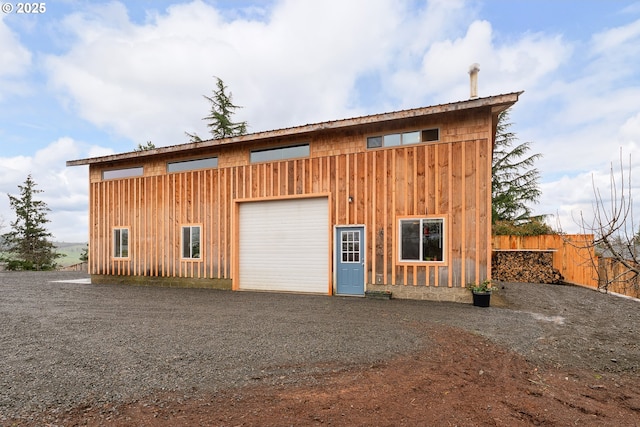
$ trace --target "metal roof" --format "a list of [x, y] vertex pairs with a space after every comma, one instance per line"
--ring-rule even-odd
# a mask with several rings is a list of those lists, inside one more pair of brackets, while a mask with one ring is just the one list
[[104, 156], [67, 161], [66, 166], [75, 166], [86, 165], [148, 157], [211, 147], [216, 147], [245, 142], [251, 142], [327, 130], [332, 130], [403, 119], [480, 108], [491, 107], [494, 114], [502, 111], [515, 103], [523, 91], [467, 100], [445, 104], [364, 116], [279, 129], [259, 132], [226, 138], [209, 140], [156, 148], [150, 150], [136, 151]]

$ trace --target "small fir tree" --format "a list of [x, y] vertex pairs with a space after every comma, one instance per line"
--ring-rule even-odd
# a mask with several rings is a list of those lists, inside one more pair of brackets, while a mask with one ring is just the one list
[[88, 262], [89, 258], [89, 250], [88, 243], [85, 248], [83, 248], [79, 257], [79, 260], [83, 262]]
[[5, 249], [9, 255], [7, 260], [9, 269], [40, 270], [47, 270], [54, 269], [56, 265], [55, 260], [63, 255], [55, 252], [54, 244], [49, 240], [52, 236], [44, 226], [48, 223], [47, 214], [50, 210], [44, 202], [34, 199], [34, 195], [43, 191], [35, 189], [36, 185], [30, 174], [23, 185], [19, 185], [20, 196], [8, 195], [11, 207], [15, 212], [16, 220], [11, 223], [11, 231], [2, 236], [5, 243]]
[[136, 148], [135, 151], [147, 151], [152, 150], [156, 148], [155, 144], [152, 143], [152, 141], [147, 141], [145, 145], [139, 143]]
[[185, 133], [189, 138], [189, 142], [195, 143], [198, 142], [202, 142], [202, 140], [195, 132], [192, 134], [188, 132], [185, 132]]

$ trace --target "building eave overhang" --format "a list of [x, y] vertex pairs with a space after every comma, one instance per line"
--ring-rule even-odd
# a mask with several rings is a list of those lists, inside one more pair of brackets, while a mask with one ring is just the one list
[[79, 166], [139, 159], [143, 162], [145, 158], [194, 150], [198, 150], [235, 144], [260, 141], [297, 135], [307, 134], [330, 130], [336, 130], [365, 125], [452, 112], [483, 108], [490, 108], [492, 113], [496, 114], [508, 108], [516, 102], [523, 91], [468, 100], [445, 104], [351, 118], [261, 132], [226, 138], [209, 140], [156, 148], [150, 150], [136, 151], [97, 157], [66, 161], [66, 166]]

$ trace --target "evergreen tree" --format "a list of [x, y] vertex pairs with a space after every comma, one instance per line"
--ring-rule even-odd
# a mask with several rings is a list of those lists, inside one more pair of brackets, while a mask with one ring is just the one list
[[18, 186], [20, 193], [19, 197], [9, 195], [10, 205], [15, 212], [16, 220], [11, 223], [11, 231], [2, 236], [5, 243], [5, 249], [9, 255], [7, 268], [12, 269], [37, 270], [50, 270], [56, 267], [55, 260], [63, 255], [56, 253], [53, 243], [49, 240], [52, 236], [44, 226], [49, 222], [46, 215], [50, 210], [44, 202], [34, 199], [34, 195], [43, 191], [35, 189], [36, 185], [30, 174], [23, 185]]
[[211, 110], [210, 115], [202, 119], [210, 122], [206, 125], [210, 128], [210, 132], [215, 139], [223, 138], [231, 136], [243, 135], [247, 133], [247, 122], [232, 122], [231, 117], [235, 114], [235, 110], [242, 107], [237, 106], [232, 103], [232, 93], [226, 94], [225, 92], [227, 88], [224, 83], [220, 78], [216, 77], [216, 82], [217, 88], [214, 92], [213, 97], [204, 96], [211, 104]]
[[139, 143], [134, 151], [146, 151], [155, 149], [157, 147], [151, 141], [147, 141], [145, 145]]
[[[227, 87], [221, 79], [216, 76], [216, 90], [213, 91], [213, 97], [203, 95], [211, 104], [210, 114], [202, 119], [208, 121], [207, 125], [214, 139], [219, 139], [234, 136], [243, 135], [247, 133], [247, 122], [233, 122], [232, 117], [235, 112], [235, 110], [242, 107], [234, 105], [232, 101], [232, 92], [226, 93]], [[184, 132], [190, 138], [190, 142], [200, 142], [203, 140], [195, 133]]]
[[531, 142], [516, 144], [518, 139], [515, 133], [510, 131], [512, 124], [509, 120], [509, 110], [505, 110], [500, 114], [498, 119], [492, 165], [492, 225], [499, 221], [509, 221], [515, 223], [531, 220], [531, 209], [530, 205], [538, 202], [541, 195], [538, 185], [540, 174], [534, 163], [543, 155], [539, 154], [528, 155], [531, 149]]
[[79, 257], [79, 260], [83, 262], [88, 262], [89, 258], [89, 250], [88, 243], [85, 248], [83, 248]]
[[191, 143], [197, 142], [201, 142], [202, 140], [195, 132], [192, 134], [188, 132], [185, 132], [185, 133], [189, 138], [189, 142], [193, 142]]

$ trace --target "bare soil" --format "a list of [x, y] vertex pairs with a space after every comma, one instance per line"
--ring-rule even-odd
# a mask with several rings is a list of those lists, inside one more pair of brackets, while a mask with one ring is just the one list
[[530, 363], [520, 356], [476, 335], [454, 328], [446, 328], [429, 331], [434, 345], [427, 351], [396, 358], [387, 362], [347, 369], [315, 376], [312, 383], [300, 385], [258, 385], [186, 399], [177, 394], [168, 394], [120, 405], [109, 405], [97, 408], [77, 408], [58, 420], [62, 425], [115, 426], [318, 426], [544, 426], [640, 426], [640, 380], [637, 375], [603, 374], [588, 370], [545, 368]]
[[[0, 425], [13, 426], [307, 426], [325, 425], [342, 426], [571, 426], [640, 426], [640, 303], [571, 286], [516, 284], [508, 283], [493, 299], [491, 308], [486, 309], [457, 304], [392, 300], [387, 302], [299, 296], [250, 295], [250, 303], [255, 307], [261, 297], [266, 305], [264, 314], [276, 309], [286, 311], [287, 304], [318, 304], [328, 310], [335, 304], [354, 312], [378, 313], [367, 323], [379, 329], [381, 337], [374, 334], [367, 338], [371, 348], [354, 341], [359, 353], [371, 351], [372, 357], [326, 357], [320, 349], [308, 352], [315, 357], [291, 358], [289, 364], [263, 365], [264, 369], [253, 369], [245, 382], [212, 387], [193, 379], [171, 390], [155, 389], [148, 393], [121, 394], [112, 399], [80, 399], [74, 404], [47, 404], [46, 409], [0, 420]], [[289, 336], [292, 352], [302, 352], [295, 342], [299, 337], [294, 333]], [[320, 310], [305, 306], [306, 318], [314, 318]], [[400, 337], [393, 350], [375, 350]], [[307, 347], [317, 345], [306, 329]], [[284, 314], [300, 322], [294, 311]], [[413, 336], [416, 340], [403, 348], [401, 341], [411, 341]], [[333, 345], [327, 337], [323, 337], [328, 348]], [[100, 292], [110, 292], [110, 287], [100, 287]], [[337, 330], [331, 332], [340, 341]], [[120, 321], [129, 322], [125, 315]]]

